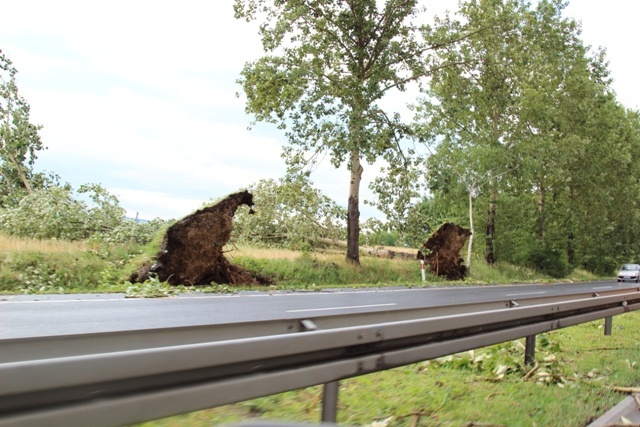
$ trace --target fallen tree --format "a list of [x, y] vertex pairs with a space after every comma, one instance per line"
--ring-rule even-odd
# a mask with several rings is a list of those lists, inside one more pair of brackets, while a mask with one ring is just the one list
[[467, 267], [463, 264], [463, 260], [460, 256], [460, 252], [471, 235], [470, 230], [463, 228], [452, 223], [445, 223], [426, 241], [418, 252], [417, 259], [422, 260], [430, 266], [431, 272], [437, 276], [445, 276], [449, 280], [459, 280], [464, 279], [468, 271]]
[[[361, 246], [360, 249], [361, 254], [380, 258], [391, 259], [397, 258], [406, 259], [415, 259], [415, 250], [407, 252], [390, 249], [383, 247], [377, 247]], [[324, 238], [314, 238], [313, 241], [329, 246], [332, 246], [342, 248], [346, 250], [347, 246], [347, 241]]]
[[228, 196], [217, 204], [201, 209], [185, 217], [168, 228], [158, 253], [152, 262], [146, 262], [130, 276], [130, 282], [143, 282], [153, 277], [173, 285], [208, 285], [212, 283], [242, 285], [268, 284], [269, 280], [264, 277], [257, 277], [240, 267], [230, 263], [224, 255], [223, 248], [230, 238], [235, 212], [242, 205], [253, 207], [253, 195], [246, 190]]

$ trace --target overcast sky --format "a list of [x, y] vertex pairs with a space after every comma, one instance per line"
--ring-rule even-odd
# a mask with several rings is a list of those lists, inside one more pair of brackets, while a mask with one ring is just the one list
[[[31, 122], [43, 125], [41, 136], [48, 149], [39, 154], [35, 169], [55, 172], [76, 188], [82, 183], [100, 183], [118, 197], [129, 216], [149, 219], [182, 217], [211, 199], [217, 199], [265, 178], [279, 178], [285, 173], [280, 153], [286, 138], [275, 126], [261, 125], [247, 130], [252, 118], [244, 113], [244, 101], [235, 94], [242, 89], [235, 83], [243, 64], [260, 56], [261, 50], [255, 26], [233, 19], [232, 0], [183, 0], [179, 2], [156, 0], [95, 1], [77, 0], [0, 0], [0, 49], [11, 59], [18, 70], [17, 83], [21, 94], [31, 106]], [[640, 3], [636, 0], [572, 0], [565, 14], [582, 22], [585, 44], [606, 47], [618, 100], [625, 106], [637, 109], [640, 103], [640, 86], [637, 79]], [[341, 205], [346, 205], [348, 190], [348, 173], [345, 167], [337, 171], [327, 161], [311, 176], [314, 184]], [[440, 11], [458, 3], [451, 0], [425, 0], [428, 9]], [[376, 169], [365, 166], [362, 198], [371, 198], [366, 187]], [[377, 214], [372, 208], [362, 206], [363, 218]]]

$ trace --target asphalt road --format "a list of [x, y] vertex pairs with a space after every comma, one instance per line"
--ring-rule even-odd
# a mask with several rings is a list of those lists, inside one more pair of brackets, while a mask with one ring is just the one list
[[243, 292], [235, 294], [186, 294], [175, 297], [156, 299], [128, 298], [121, 294], [42, 295], [0, 296], [0, 339], [8, 339], [122, 331], [189, 326], [208, 325], [327, 316], [341, 314], [466, 304], [496, 301], [517, 301], [522, 299], [581, 293], [597, 293], [626, 288], [638, 288], [639, 284], [607, 282], [497, 286], [430, 288], [387, 288], [352, 290], [333, 290], [318, 292], [275, 292], [271, 293]]

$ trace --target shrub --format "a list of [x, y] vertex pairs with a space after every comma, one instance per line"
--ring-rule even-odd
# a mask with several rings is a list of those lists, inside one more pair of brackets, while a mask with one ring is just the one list
[[527, 255], [527, 266], [552, 277], [557, 278], [561, 278], [566, 276], [570, 273], [572, 269], [567, 260], [566, 253], [547, 243], [541, 243], [530, 249]]

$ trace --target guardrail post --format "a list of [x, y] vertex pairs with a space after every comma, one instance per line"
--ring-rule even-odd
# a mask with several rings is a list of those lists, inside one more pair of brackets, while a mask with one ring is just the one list
[[604, 335], [606, 336], [610, 336], [612, 333], [612, 316], [607, 316], [609, 317], [605, 317], [604, 331]]
[[525, 365], [533, 365], [535, 362], [535, 351], [536, 339], [536, 335], [530, 335], [526, 337], [525, 348]]
[[322, 412], [322, 422], [329, 423], [336, 423], [337, 419], [337, 410], [338, 400], [339, 382], [337, 381], [324, 384], [323, 389]]

